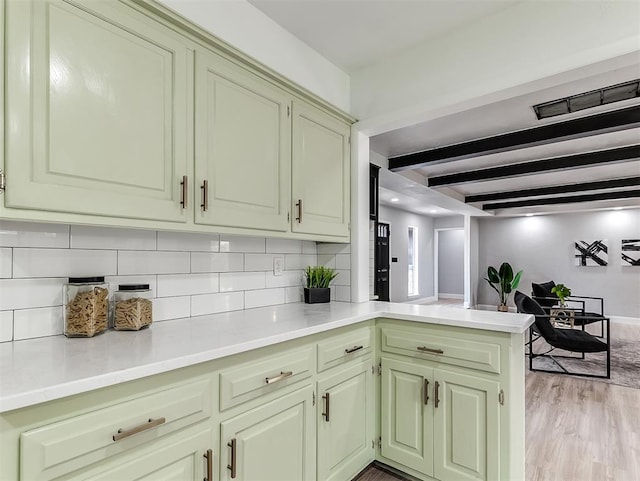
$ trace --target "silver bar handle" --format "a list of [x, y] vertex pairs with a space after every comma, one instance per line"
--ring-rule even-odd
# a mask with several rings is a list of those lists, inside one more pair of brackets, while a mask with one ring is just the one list
[[355, 352], [364, 348], [364, 346], [362, 345], [358, 346], [355, 346], [349, 349], [345, 349], [345, 353], [348, 354]]
[[231, 448], [231, 464], [227, 465], [227, 470], [228, 468], [231, 472], [231, 476], [229, 476], [233, 479], [236, 478], [236, 439], [234, 438], [226, 445]]
[[295, 219], [299, 222], [297, 223], [302, 223], [303, 219], [303, 202], [300, 198], [296, 204], [297, 209], [298, 207], [298, 215]]
[[120, 428], [114, 436], [113, 434], [113, 441], [118, 441], [125, 438], [133, 435], [153, 428], [165, 423], [167, 418], [161, 417], [162, 418], [153, 419], [149, 418], [147, 422], [132, 428], [128, 429]]
[[202, 184], [201, 189], [203, 193], [202, 196], [202, 200], [201, 207], [204, 213], [208, 211], [208, 180], [204, 179]]
[[437, 354], [444, 354], [444, 351], [440, 349], [437, 349], [429, 348], [425, 346], [419, 346], [418, 345], [417, 350], [424, 352], [432, 353]]
[[181, 198], [180, 205], [184, 210], [187, 206], [188, 184], [188, 179], [186, 175], [183, 175], [181, 183], [180, 181], [181, 189]]
[[271, 384], [285, 379], [292, 376], [293, 375], [293, 371], [285, 371], [287, 372], [282, 372], [278, 375], [270, 378], [268, 376], [265, 380], [266, 384]]
[[207, 464], [206, 471], [206, 477], [203, 481], [213, 481], [213, 454], [212, 449], [208, 449], [204, 455], [204, 457], [206, 460], [206, 466]]

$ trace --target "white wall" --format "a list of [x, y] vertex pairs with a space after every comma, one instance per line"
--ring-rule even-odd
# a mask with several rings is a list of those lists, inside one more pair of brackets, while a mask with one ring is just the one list
[[419, 248], [418, 252], [419, 274], [419, 294], [416, 298], [432, 297], [434, 293], [433, 266], [433, 219], [428, 217], [381, 205], [379, 217], [380, 222], [390, 222], [390, 257], [398, 257], [398, 263], [390, 262], [390, 302], [407, 302], [408, 298], [408, 267], [407, 263], [408, 257], [408, 226], [418, 227], [418, 238]]
[[438, 238], [438, 296], [454, 295], [462, 297], [464, 293], [464, 239], [465, 237], [463, 228], [454, 230], [443, 230], [437, 232]]
[[250, 56], [341, 109], [348, 112], [350, 108], [350, 79], [348, 75], [279, 25], [245, 0], [222, 1], [210, 0], [158, 0], [191, 21]]
[[[542, 282], [550, 280], [567, 285], [577, 295], [604, 297], [607, 315], [640, 318], [640, 267], [622, 267], [620, 263], [621, 250], [620, 245], [621, 239], [640, 239], [640, 208], [632, 210], [608, 211], [524, 217], [479, 219], [480, 233], [479, 273], [481, 278], [486, 276], [486, 270], [489, 264], [497, 268], [502, 261], [509, 261], [515, 270], [524, 270], [519, 290], [529, 294], [531, 290], [531, 282]], [[576, 267], [574, 259], [574, 240], [607, 239], [609, 248], [609, 265], [605, 267]], [[497, 305], [497, 294], [482, 280], [479, 289], [479, 303]], [[513, 295], [509, 303], [513, 306]]]
[[464, 228], [464, 215], [450, 215], [452, 216], [438, 217], [434, 217], [434, 229], [458, 228]]
[[[352, 74], [352, 113], [363, 121], [362, 129], [371, 135], [432, 118], [425, 112], [439, 112], [437, 117], [451, 112], [444, 108], [536, 81], [576, 70], [575, 75], [583, 78], [586, 74], [577, 70], [610, 59], [623, 56], [625, 65], [636, 65], [640, 44], [640, 3], [632, 1], [584, 2], [522, 2], [476, 21], [472, 24], [441, 36], [374, 65], [366, 66]], [[541, 86], [530, 86], [516, 92], [504, 92], [510, 97], [538, 90]], [[475, 105], [463, 105], [462, 110]], [[564, 83], [575, 79], [563, 78]]]

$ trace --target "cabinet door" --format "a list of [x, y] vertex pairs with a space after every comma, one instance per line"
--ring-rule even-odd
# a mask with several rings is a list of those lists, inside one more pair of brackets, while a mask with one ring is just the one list
[[226, 421], [221, 424], [221, 480], [264, 481], [307, 481], [315, 480], [315, 449], [314, 410], [312, 403], [313, 390], [311, 386], [282, 397], [275, 401]]
[[382, 440], [381, 455], [429, 476], [433, 476], [433, 429], [434, 417], [432, 384], [429, 380], [433, 380], [433, 369], [425, 366], [391, 359], [382, 358], [381, 403], [381, 436]]
[[[207, 449], [212, 448], [212, 436], [210, 428], [202, 428], [197, 431], [191, 430], [175, 434], [163, 441], [149, 443], [145, 447], [117, 457], [105, 464], [80, 472], [75, 472], [57, 479], [61, 480], [108, 481], [178, 481], [202, 481], [207, 475], [207, 460], [205, 456]], [[213, 457], [218, 453], [212, 453], [212, 463]]]
[[85, 2], [81, 4], [62, 0], [7, 2], [7, 75], [6, 125], [11, 126], [6, 137], [7, 183], [5, 202], [7, 207], [179, 222], [186, 222], [186, 214], [180, 203], [182, 191], [180, 182], [187, 173], [188, 62], [186, 46], [177, 34], [119, 2]]
[[318, 382], [317, 436], [318, 440], [317, 479], [326, 481], [351, 479], [367, 465], [374, 457], [374, 451], [371, 444], [373, 439], [373, 404], [371, 360], [367, 360], [340, 370], [336, 373]]
[[216, 54], [203, 50], [197, 52], [196, 63], [196, 177], [199, 184], [196, 189], [197, 223], [281, 231], [288, 230], [288, 214], [290, 198], [290, 136], [291, 130], [289, 112], [290, 98], [285, 92]]
[[435, 412], [435, 427], [434, 438], [436, 439], [434, 455], [435, 461], [434, 473], [436, 478], [443, 481], [452, 480], [494, 480], [500, 478], [499, 465], [499, 427], [500, 417], [498, 397], [500, 384], [496, 381], [488, 380], [469, 375], [440, 370], [435, 370], [435, 380], [439, 385], [439, 405]]
[[333, 236], [349, 237], [350, 201], [350, 159], [349, 146], [350, 126], [306, 104], [297, 101], [293, 103], [292, 200], [292, 231], [304, 233]]

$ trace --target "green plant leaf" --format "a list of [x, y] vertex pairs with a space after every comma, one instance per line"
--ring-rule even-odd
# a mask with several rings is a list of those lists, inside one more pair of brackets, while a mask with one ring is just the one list
[[497, 271], [494, 267], [490, 266], [488, 267], [487, 276], [489, 278], [485, 279], [490, 283], [496, 284], [500, 282], [500, 278]]
[[511, 284], [511, 286], [512, 290], [518, 289], [516, 288], [518, 287], [520, 280], [521, 276], [523, 272], [521, 269], [515, 276], [512, 281]]
[[333, 269], [322, 266], [307, 266], [304, 271], [305, 277], [305, 287], [310, 288], [328, 288], [331, 282], [339, 273]]

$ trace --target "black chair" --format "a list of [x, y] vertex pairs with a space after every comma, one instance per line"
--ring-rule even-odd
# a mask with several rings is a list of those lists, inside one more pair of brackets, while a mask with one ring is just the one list
[[[607, 336], [605, 342], [583, 330], [569, 329], [561, 329], [554, 327], [550, 321], [550, 317], [537, 302], [519, 291], [516, 291], [514, 299], [518, 312], [534, 315], [535, 321], [530, 328], [529, 333], [530, 337], [529, 346], [529, 370], [593, 377], [610, 378], [610, 353], [609, 336], [610, 332], [609, 319], [605, 317]], [[569, 356], [554, 356], [550, 354], [554, 349], [558, 349], [575, 353], [580, 353], [584, 359], [586, 353], [606, 352], [606, 375], [595, 375], [586, 373], [570, 372], [557, 360], [561, 358], [569, 358]], [[543, 357], [550, 358], [562, 371], [558, 371], [542, 369], [533, 369], [533, 359], [537, 357]], [[535, 354], [533, 348], [534, 342], [542, 337], [551, 348], [543, 353]]]
[[[574, 324], [584, 327], [585, 325], [597, 322], [601, 322], [601, 332], [600, 337], [604, 337], [604, 324], [605, 320], [604, 309], [604, 299], [600, 297], [578, 296], [572, 295], [566, 298], [567, 306], [578, 312], [574, 320]], [[549, 314], [552, 307], [558, 303], [559, 299], [551, 290], [556, 286], [555, 282], [552, 280], [544, 283], [532, 283], [532, 293], [531, 297]], [[586, 311], [587, 301], [591, 305], [594, 300], [599, 306], [598, 311]]]

